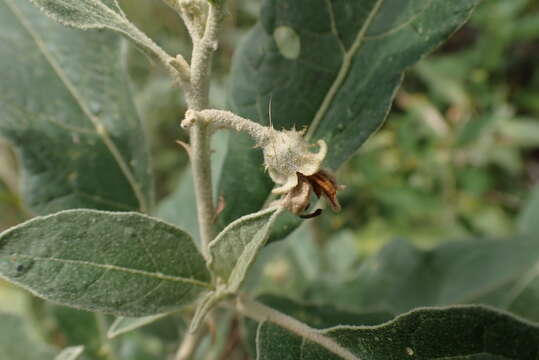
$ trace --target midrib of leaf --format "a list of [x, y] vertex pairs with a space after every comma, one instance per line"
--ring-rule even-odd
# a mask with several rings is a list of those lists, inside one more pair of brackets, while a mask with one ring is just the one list
[[353, 58], [361, 47], [364, 42], [366, 34], [372, 22], [378, 13], [385, 0], [378, 0], [373, 8], [370, 12], [365, 22], [361, 28], [352, 45], [348, 51], [344, 54], [342, 64], [338, 74], [329, 90], [309, 127], [308, 131], [305, 137], [308, 141], [312, 138], [324, 116], [325, 116], [335, 97], [338, 91], [348, 76], [352, 63]]
[[35, 261], [55, 262], [65, 264], [77, 265], [93, 267], [105, 270], [106, 271], [115, 271], [145, 276], [156, 279], [182, 283], [186, 283], [192, 285], [209, 289], [214, 289], [211, 285], [205, 282], [194, 279], [168, 275], [158, 272], [151, 272], [108, 264], [101, 264], [88, 261], [64, 259], [52, 257], [42, 257], [16, 253], [11, 255], [15, 258], [26, 258]]
[[39, 49], [61, 81], [75, 100], [83, 112], [90, 120], [94, 126], [98, 135], [109, 150], [131, 186], [136, 197], [139, 202], [140, 211], [144, 213], [148, 212], [149, 208], [140, 186], [134, 176], [122, 155], [110, 137], [107, 130], [101, 121], [99, 117], [94, 116], [80, 94], [51, 54], [46, 47], [43, 41], [39, 36], [32, 28], [30, 24], [17, 7], [11, 0], [3, 0], [23, 27], [34, 41]]
[[265, 305], [255, 302], [249, 301], [251, 309], [247, 311], [249, 317], [259, 322], [256, 337], [257, 359], [261, 359], [259, 351], [260, 347], [260, 331], [264, 323], [274, 323], [299, 336], [302, 338], [317, 344], [323, 347], [330, 352], [337, 355], [346, 360], [361, 360], [360, 358], [328, 336], [326, 336], [324, 330], [315, 329], [300, 321]]
[[[292, 321], [286, 329], [302, 338], [302, 347], [305, 343], [305, 340], [315, 343], [323, 347], [330, 352], [346, 360], [361, 360], [361, 359], [329, 337], [325, 335], [323, 331], [312, 328], [305, 324], [290, 317], [288, 321]], [[260, 347], [259, 343], [260, 339], [259, 334], [262, 326], [270, 322], [264, 320], [259, 323], [256, 338], [256, 346], [258, 350]], [[260, 353], [257, 353], [257, 360], [260, 359]], [[303, 360], [303, 357], [299, 358]]]
[[[342, 65], [336, 78], [325, 97], [313, 120], [309, 126], [305, 139], [310, 140], [316, 131], [322, 119], [327, 112], [340, 87], [345, 80], [350, 70], [353, 57], [357, 52], [365, 40], [368, 29], [384, 2], [384, 0], [378, 0], [366, 20], [359, 32], [354, 42], [348, 51], [345, 51], [344, 47], [340, 39], [337, 39], [344, 54]], [[331, 3], [327, 2], [332, 30], [337, 38], [338, 38], [333, 10]], [[274, 194], [270, 192], [264, 203], [263, 208], [269, 205], [275, 198]], [[318, 204], [322, 203], [318, 200]], [[261, 112], [259, 109], [259, 115]]]

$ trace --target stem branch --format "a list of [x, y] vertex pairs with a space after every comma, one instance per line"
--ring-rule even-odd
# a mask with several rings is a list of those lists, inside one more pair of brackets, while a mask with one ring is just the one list
[[[210, 146], [210, 130], [207, 124], [200, 122], [190, 128], [191, 150], [191, 162], [197, 206], [197, 210], [203, 255], [207, 256], [209, 242], [214, 238], [213, 220], [215, 212], [213, 201], [210, 157], [211, 153]], [[193, 50], [191, 62], [190, 85], [187, 95], [188, 109], [199, 111], [208, 107], [209, 100], [209, 80], [211, 72], [211, 63], [213, 54], [217, 48], [219, 27], [224, 16], [224, 7], [221, 2], [217, 4], [209, 3], [209, 12], [207, 17], [203, 36], [199, 38], [196, 34], [192, 34]], [[190, 21], [202, 21], [200, 17], [196, 19], [190, 19]]]
[[191, 359], [199, 344], [204, 334], [202, 330], [198, 329], [195, 333], [187, 333], [184, 337], [182, 342], [176, 354], [175, 360], [187, 360]]
[[191, 110], [187, 111], [184, 119], [181, 124], [181, 126], [187, 129], [192, 127], [197, 122], [202, 122], [210, 126], [212, 130], [221, 129], [219, 128], [233, 129], [238, 132], [245, 132], [255, 139], [258, 146], [262, 146], [268, 142], [271, 135], [272, 129], [261, 125], [248, 119], [239, 116], [229, 111], [217, 110], [210, 109], [210, 110], [197, 111]]
[[319, 330], [312, 328], [305, 324], [291, 317], [265, 305], [256, 301], [240, 295], [237, 299], [236, 307], [240, 313], [260, 323], [268, 321], [273, 323], [305, 339], [318, 344], [333, 353], [347, 360], [361, 360], [355, 355]]

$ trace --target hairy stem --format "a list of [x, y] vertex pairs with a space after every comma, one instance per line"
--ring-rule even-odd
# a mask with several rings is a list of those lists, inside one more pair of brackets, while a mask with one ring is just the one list
[[[215, 212], [213, 201], [211, 169], [210, 164], [210, 131], [206, 123], [197, 123], [190, 129], [191, 149], [191, 162], [197, 206], [197, 211], [203, 254], [207, 256], [209, 242], [214, 238], [213, 220]], [[217, 4], [210, 3], [209, 13], [206, 21], [204, 33], [202, 37], [193, 36], [193, 50], [191, 63], [190, 86], [187, 95], [188, 108], [192, 110], [202, 110], [208, 107], [209, 89], [209, 80], [211, 72], [211, 63], [213, 54], [217, 48], [219, 27], [224, 16], [224, 7], [221, 3]]]
[[199, 344], [202, 339], [204, 333], [200, 328], [196, 332], [192, 333], [187, 333], [184, 337], [182, 342], [175, 356], [175, 360], [187, 360], [191, 359]]
[[352, 353], [348, 350], [329, 337], [324, 335], [321, 331], [313, 328], [291, 317], [263, 304], [244, 296], [239, 295], [237, 299], [236, 307], [240, 313], [260, 323], [266, 322], [271, 322], [311, 342], [315, 342], [329, 351], [347, 360], [360, 360], [360, 358]]
[[217, 110], [209, 110], [197, 111], [191, 110], [187, 111], [185, 118], [180, 125], [187, 129], [192, 127], [197, 122], [201, 122], [206, 124], [211, 127], [212, 130], [221, 128], [232, 129], [238, 132], [245, 132], [255, 139], [258, 145], [261, 146], [265, 145], [270, 139], [273, 129], [261, 125], [248, 119], [239, 116], [229, 111]]
[[189, 79], [189, 68], [184, 58], [178, 54], [175, 58], [171, 56], [159, 46], [143, 32], [133, 24], [129, 22], [130, 33], [127, 35], [139, 43], [144, 44], [162, 63], [172, 76], [178, 79], [185, 89]]

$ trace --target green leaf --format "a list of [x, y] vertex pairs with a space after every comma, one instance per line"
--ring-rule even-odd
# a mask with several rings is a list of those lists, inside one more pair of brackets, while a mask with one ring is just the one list
[[82, 32], [65, 28], [50, 21], [26, 1], [2, 0], [0, 4], [0, 60], [0, 135], [10, 140], [19, 151], [22, 164], [24, 197], [28, 205], [35, 213], [42, 214], [73, 208], [93, 208], [103, 210], [148, 210], [152, 200], [152, 179], [144, 130], [135, 110], [122, 64], [120, 40], [117, 36], [96, 31]]
[[536, 186], [530, 193], [529, 199], [526, 205], [519, 215], [517, 221], [518, 230], [520, 233], [532, 235], [539, 233], [539, 186]]
[[[76, 27], [82, 29], [100, 29], [105, 28], [122, 33], [130, 38], [147, 50], [149, 50], [166, 63], [173, 59], [168, 55], [126, 18], [124, 13], [116, 0], [29, 0], [39, 7], [47, 16], [64, 25]], [[9, 2], [14, 0], [4, 0]]]
[[327, 293], [322, 290], [317, 291], [325, 299], [333, 299], [336, 304], [344, 307], [364, 310], [382, 309], [395, 313], [401, 313], [420, 306], [435, 306], [472, 303], [482, 303], [505, 309], [532, 320], [539, 321], [539, 314], [535, 305], [539, 299], [539, 272], [536, 267], [539, 260], [539, 244], [534, 237], [519, 237], [506, 240], [481, 240], [450, 242], [431, 250], [419, 250], [403, 240], [395, 241], [380, 251], [380, 253], [364, 262], [353, 278], [342, 283], [325, 284]]
[[126, 316], [143, 316], [172, 311], [191, 302], [203, 291], [212, 288], [208, 283], [210, 277], [203, 259], [188, 235], [181, 230], [155, 219], [136, 213], [112, 213], [89, 210], [69, 210], [48, 216], [36, 218], [6, 231], [0, 235], [0, 276], [27, 289], [45, 299], [86, 310], [106, 312]]
[[119, 6], [117, 0], [30, 0], [49, 16], [63, 24], [84, 29], [97, 28], [108, 28], [119, 31], [126, 31], [127, 21], [123, 12]]
[[24, 318], [14, 315], [0, 313], [0, 359], [27, 360], [52, 360], [54, 357], [54, 352], [44, 344], [38, 340], [37, 335], [33, 333], [25, 323]]
[[190, 332], [196, 331], [210, 310], [222, 300], [228, 296], [237, 292], [247, 276], [247, 272], [253, 263], [257, 254], [267, 241], [272, 227], [283, 209], [272, 207], [250, 215], [242, 217], [229, 225], [209, 244], [209, 253], [208, 266], [212, 272], [221, 279], [220, 286], [215, 290], [207, 294], [198, 304], [190, 326]]
[[[484, 306], [454, 306], [454, 307], [418, 309], [402, 315], [389, 322], [374, 326], [337, 326], [321, 330], [315, 329], [298, 322], [294, 322], [293, 332], [268, 321], [259, 322], [256, 334], [250, 333], [250, 342], [256, 335], [257, 359], [271, 360], [276, 359], [346, 359], [351, 360], [424, 359], [533, 359], [537, 355], [539, 339], [539, 329], [536, 325], [525, 322], [506, 313]], [[303, 317], [318, 317], [313, 309], [303, 308]]]
[[208, 267], [223, 280], [227, 286], [227, 290], [232, 293], [238, 290], [246, 275], [248, 269], [254, 260], [258, 252], [267, 240], [272, 226], [283, 209], [272, 207], [253, 214], [242, 217], [229, 225], [209, 244], [209, 249], [210, 257], [208, 261]]
[[110, 340], [119, 336], [148, 325], [169, 315], [170, 314], [165, 313], [163, 314], [159, 314], [141, 317], [130, 318], [130, 317], [117, 317], [110, 327], [107, 333], [107, 336]]
[[[361, 326], [366, 325], [377, 325], [393, 319], [394, 315], [389, 313], [381, 312], [364, 313], [347, 311], [336, 308], [330, 305], [322, 305], [304, 304], [295, 302], [288, 298], [271, 295], [262, 295], [256, 299], [263, 304], [280, 311], [296, 319], [313, 328], [320, 329], [336, 326], [344, 324]], [[256, 339], [257, 323], [252, 320], [246, 319], [246, 329], [248, 333], [247, 341], [252, 358], [256, 358]]]
[[[199, 234], [193, 178], [190, 169], [186, 169], [180, 178], [174, 192], [164, 199], [158, 206], [156, 210], [156, 216], [183, 229], [192, 235], [198, 245], [200, 243]], [[220, 132], [212, 136], [211, 148], [214, 152], [211, 165], [213, 177], [218, 176], [221, 172], [228, 142], [228, 133]], [[214, 183], [214, 194], [218, 189]], [[225, 207], [231, 205], [225, 204]]]
[[[268, 126], [269, 100], [272, 99], [273, 126], [278, 129], [308, 127], [307, 137], [312, 141], [323, 138], [328, 144], [329, 150], [325, 167], [336, 169], [353, 154], [372, 133], [381, 126], [389, 110], [395, 93], [401, 82], [404, 71], [443, 42], [467, 20], [478, 0], [406, 0], [395, 2], [379, 0], [350, 1], [306, 0], [265, 0], [263, 5], [259, 23], [254, 27], [235, 53], [233, 64], [229, 102], [232, 110], [240, 115]], [[260, 153], [252, 150], [253, 143], [245, 137], [238, 136], [236, 141], [230, 143], [224, 173], [220, 180], [220, 188], [227, 204], [235, 204], [224, 209], [222, 226], [241, 216], [258, 210], [264, 204], [273, 185], [264, 172]], [[247, 174], [249, 179], [248, 184], [244, 179]]]
[[[361, 251], [358, 250], [357, 236], [348, 231], [341, 231], [335, 234], [322, 246], [313, 239], [313, 227], [305, 223], [284, 241], [273, 243], [265, 247], [250, 270], [242, 288], [243, 292], [259, 294], [269, 293], [303, 301], [318, 300], [317, 296], [324, 292], [323, 288], [332, 287], [325, 284], [335, 285], [341, 283], [357, 274]], [[327, 301], [323, 297], [321, 301]]]
[[155, 213], [156, 217], [175, 225], [183, 229], [193, 237], [198, 245], [200, 243], [200, 239], [197, 216], [196, 201], [193, 178], [190, 169], [186, 169], [181, 175], [173, 193], [168, 196], [159, 203]]
[[288, 298], [272, 295], [262, 295], [257, 298], [257, 300], [268, 306], [283, 312], [312, 327], [320, 329], [336, 326], [343, 324], [352, 325], [377, 325], [392, 320], [395, 315], [384, 311], [375, 312], [357, 312], [340, 309], [330, 305], [307, 304], [295, 302]]
[[[101, 315], [97, 314], [41, 301], [41, 299], [34, 299], [34, 316], [39, 316], [38, 318], [34, 318], [34, 322], [42, 326], [46, 332], [46, 337], [49, 343], [54, 343], [58, 336], [62, 337], [62, 344], [65, 346], [75, 347], [80, 346], [84, 347], [84, 352], [86, 356], [92, 359], [103, 359], [102, 348], [102, 337], [100, 319], [97, 318]], [[42, 308], [36, 308], [38, 300]], [[35, 310], [41, 310], [41, 313], [36, 313]]]
[[64, 349], [61, 353], [56, 356], [54, 360], [75, 360], [79, 358], [82, 354], [84, 350], [84, 346], [72, 346], [74, 347], [69, 347]]

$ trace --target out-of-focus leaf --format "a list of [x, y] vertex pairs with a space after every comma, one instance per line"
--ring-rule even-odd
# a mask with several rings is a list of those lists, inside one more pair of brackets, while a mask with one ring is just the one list
[[403, 240], [395, 241], [381, 250], [379, 254], [365, 261], [360, 267], [355, 277], [328, 289], [326, 294], [319, 293], [325, 300], [332, 299], [338, 305], [348, 308], [360, 309], [364, 311], [376, 309], [399, 313], [422, 306], [434, 306], [473, 303], [487, 304], [514, 312], [524, 317], [535, 321], [539, 320], [539, 313], [532, 304], [539, 300], [539, 273], [536, 265], [539, 258], [539, 244], [534, 237], [518, 237], [513, 239], [503, 240], [474, 240], [448, 243], [431, 250], [419, 250]]
[[[539, 339], [539, 329], [536, 325], [525, 322], [506, 313], [485, 306], [455, 306], [442, 308], [423, 308], [406, 313], [384, 324], [372, 326], [352, 326], [342, 325], [321, 330], [299, 323], [293, 323], [293, 332], [268, 321], [259, 322], [256, 332], [251, 331], [249, 335], [250, 343], [256, 336], [257, 358], [266, 360], [279, 359], [323, 359], [374, 360], [418, 358], [423, 359], [532, 359], [536, 356]], [[317, 314], [313, 308], [303, 308], [303, 318], [316, 318]], [[299, 306], [294, 304], [295, 312], [298, 312]]]
[[539, 119], [514, 118], [510, 121], [504, 121], [499, 127], [499, 134], [516, 146], [521, 147], [535, 147], [539, 146]]
[[191, 302], [202, 292], [212, 287], [208, 284], [210, 276], [201, 255], [197, 250], [188, 234], [179, 229], [155, 219], [136, 213], [112, 213], [89, 210], [68, 210], [49, 216], [36, 218], [0, 234], [0, 276], [31, 291], [35, 294], [49, 300], [91, 311], [99, 311], [128, 316], [143, 316], [172, 311]]
[[[335, 170], [357, 150], [367, 137], [379, 127], [385, 118], [405, 70], [438, 45], [466, 21], [478, 1], [462, 0], [449, 2], [442, 0], [389, 2], [381, 0], [354, 1], [294, 0], [266, 0], [263, 5], [260, 20], [236, 52], [232, 72], [230, 103], [232, 111], [268, 126], [268, 102], [272, 98], [273, 126], [278, 129], [308, 127], [307, 138], [312, 141], [323, 138], [330, 146], [325, 166]], [[222, 226], [245, 214], [254, 212], [261, 208], [273, 186], [262, 166], [261, 154], [252, 150], [253, 143], [242, 135], [230, 144], [224, 172], [220, 180], [220, 190], [229, 206], [222, 215]]]
[[147, 211], [152, 201], [152, 179], [143, 127], [135, 110], [121, 62], [119, 38], [115, 35], [93, 31], [83, 32], [66, 28], [49, 20], [27, 1], [2, 0], [0, 4], [0, 64], [0, 134], [10, 140], [21, 154], [24, 197], [30, 208], [39, 215], [72, 208], [89, 208], [120, 211], [131, 210]]
[[56, 356], [54, 360], [75, 360], [79, 358], [82, 354], [84, 350], [84, 346], [72, 346], [74, 347], [69, 347], [64, 349], [61, 353]]
[[35, 334], [32, 333], [25, 323], [24, 318], [15, 315], [2, 313], [0, 316], [0, 359], [27, 360], [52, 360], [54, 357], [54, 351], [38, 340]]
[[526, 205], [522, 211], [519, 215], [517, 223], [518, 223], [518, 230], [520, 233], [527, 234], [531, 236], [534, 235], [539, 234], [539, 186], [536, 186], [530, 193], [529, 199]]
[[[181, 176], [175, 191], [161, 202], [156, 209], [156, 216], [177, 226], [185, 230], [192, 235], [198, 245], [199, 243], [199, 234], [196, 205], [193, 180], [190, 169], [187, 169]], [[222, 170], [223, 163], [226, 153], [226, 148], [228, 141], [228, 133], [221, 132], [212, 137], [212, 148], [214, 155], [212, 159], [212, 175], [218, 177]], [[214, 184], [214, 194], [217, 189], [215, 182]], [[230, 205], [224, 203], [225, 208]]]
[[155, 215], [159, 218], [171, 223], [183, 229], [191, 235], [198, 245], [200, 240], [197, 217], [196, 202], [193, 179], [190, 169], [186, 169], [181, 175], [176, 188], [174, 192], [158, 204]]
[[[44, 318], [34, 320], [37, 324], [50, 323], [54, 324], [54, 331], [48, 335], [49, 342], [54, 341], [57, 337], [61, 337], [65, 346], [74, 347], [80, 346], [84, 348], [85, 357], [92, 359], [103, 359], [102, 348], [102, 336], [99, 321], [97, 317], [102, 315], [62, 306], [42, 302], [44, 313]], [[40, 301], [36, 299], [33, 301]]]

